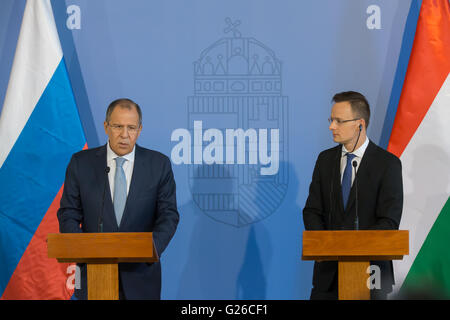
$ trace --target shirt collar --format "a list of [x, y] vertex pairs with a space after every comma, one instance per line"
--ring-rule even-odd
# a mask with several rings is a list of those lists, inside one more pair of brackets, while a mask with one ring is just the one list
[[[369, 140], [367, 136], [366, 135], [366, 139], [364, 143], [357, 149], [352, 152], [356, 157], [362, 158], [369, 143]], [[349, 152], [345, 147], [346, 146], [342, 145], [342, 157]]]
[[[111, 149], [110, 144], [108, 139], [107, 148], [107, 162], [113, 161], [115, 158], [120, 157], [119, 155], [118, 155]], [[136, 146], [134, 146], [132, 151], [129, 153], [125, 155], [121, 156], [123, 158], [130, 162], [133, 162], [135, 158], [135, 150]]]

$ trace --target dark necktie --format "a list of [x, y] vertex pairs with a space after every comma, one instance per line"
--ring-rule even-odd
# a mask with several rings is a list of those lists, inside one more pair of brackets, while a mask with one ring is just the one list
[[347, 158], [347, 161], [345, 169], [343, 174], [342, 185], [342, 191], [344, 208], [345, 210], [346, 208], [352, 184], [352, 161], [355, 156], [354, 154], [348, 153], [346, 154]]

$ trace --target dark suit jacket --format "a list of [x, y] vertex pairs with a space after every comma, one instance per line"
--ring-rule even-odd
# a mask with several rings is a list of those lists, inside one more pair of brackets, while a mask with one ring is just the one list
[[[398, 229], [401, 217], [403, 202], [402, 169], [400, 160], [394, 155], [380, 148], [370, 141], [359, 166], [355, 180], [358, 184], [358, 206], [359, 226], [360, 230], [367, 229], [379, 230], [388, 229]], [[309, 191], [309, 195], [303, 210], [303, 219], [306, 230], [353, 230], [356, 212], [355, 207], [355, 182], [352, 186], [345, 212], [343, 206], [340, 171], [340, 160], [342, 145], [320, 152], [316, 162]], [[313, 285], [315, 289], [324, 292], [328, 291], [337, 274], [337, 262], [331, 261], [329, 262], [316, 262], [314, 266]], [[390, 292], [394, 283], [392, 261], [377, 261], [372, 263], [379, 265], [381, 273], [381, 289]]]
[[[81, 151], [73, 155], [67, 169], [64, 187], [59, 209], [57, 213], [61, 233], [98, 232], [99, 214], [102, 208], [102, 199], [104, 194], [103, 215], [103, 232], [153, 232], [153, 237], [158, 256], [162, 254], [175, 232], [179, 219], [176, 202], [176, 188], [169, 158], [158, 152], [136, 146], [133, 173], [126, 203], [120, 226], [116, 222], [109, 184], [106, 172], [106, 145], [100, 147]], [[123, 291], [127, 299], [160, 299], [161, 283], [161, 271], [160, 262], [148, 264], [144, 263], [119, 263], [119, 275]], [[79, 299], [87, 299], [86, 265], [80, 265], [81, 271], [81, 289], [75, 291], [75, 297]]]

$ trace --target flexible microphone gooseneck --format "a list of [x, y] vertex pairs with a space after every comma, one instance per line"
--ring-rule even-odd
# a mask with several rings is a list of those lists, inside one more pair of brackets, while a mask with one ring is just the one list
[[[355, 228], [355, 230], [359, 230], [359, 224], [358, 205], [358, 200], [357, 183], [356, 168], [358, 164], [356, 160], [355, 159], [352, 163], [352, 165], [354, 169], [354, 173], [355, 193], [355, 207], [356, 211], [354, 224]], [[355, 143], [352, 151], [347, 153], [353, 153], [359, 140], [362, 129], [362, 125], [360, 123], [359, 128], [358, 135], [357, 139]]]
[[98, 232], [103, 232], [103, 212], [105, 199], [106, 189], [107, 187], [108, 175], [110, 171], [110, 167], [108, 165], [105, 169], [105, 181], [103, 191], [102, 201], [101, 210], [99, 214], [98, 225]]
[[356, 168], [358, 164], [356, 160], [355, 159], [352, 163], [352, 165], [354, 169], [355, 179], [354, 178], [355, 190], [355, 211], [356, 211], [355, 215], [355, 219], [354, 223], [355, 227], [355, 230], [359, 230], [359, 223], [358, 204], [358, 186], [356, 172]]

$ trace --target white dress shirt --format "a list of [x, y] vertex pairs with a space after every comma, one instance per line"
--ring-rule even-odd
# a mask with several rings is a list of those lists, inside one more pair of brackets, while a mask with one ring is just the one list
[[[356, 171], [360, 168], [359, 167], [360, 163], [369, 143], [369, 140], [366, 135], [366, 139], [365, 141], [359, 148], [352, 152], [351, 153], [355, 155], [354, 159], [352, 160], [357, 162]], [[346, 155], [349, 151], [344, 147], [346, 146], [342, 145], [342, 151], [340, 167], [341, 178], [341, 182], [342, 184], [343, 175], [347, 162], [347, 157]], [[355, 168], [354, 170], [352, 166], [352, 185], [355, 178]]]
[[[120, 157], [112, 150], [108, 140], [107, 149], [107, 165], [110, 169], [108, 176], [110, 187], [112, 201], [114, 201], [114, 180], [116, 169], [116, 163], [115, 158]], [[127, 195], [128, 195], [134, 166], [135, 154], [135, 145], [131, 152], [121, 157], [126, 159], [122, 166], [124, 170], [126, 178], [127, 184]]]

